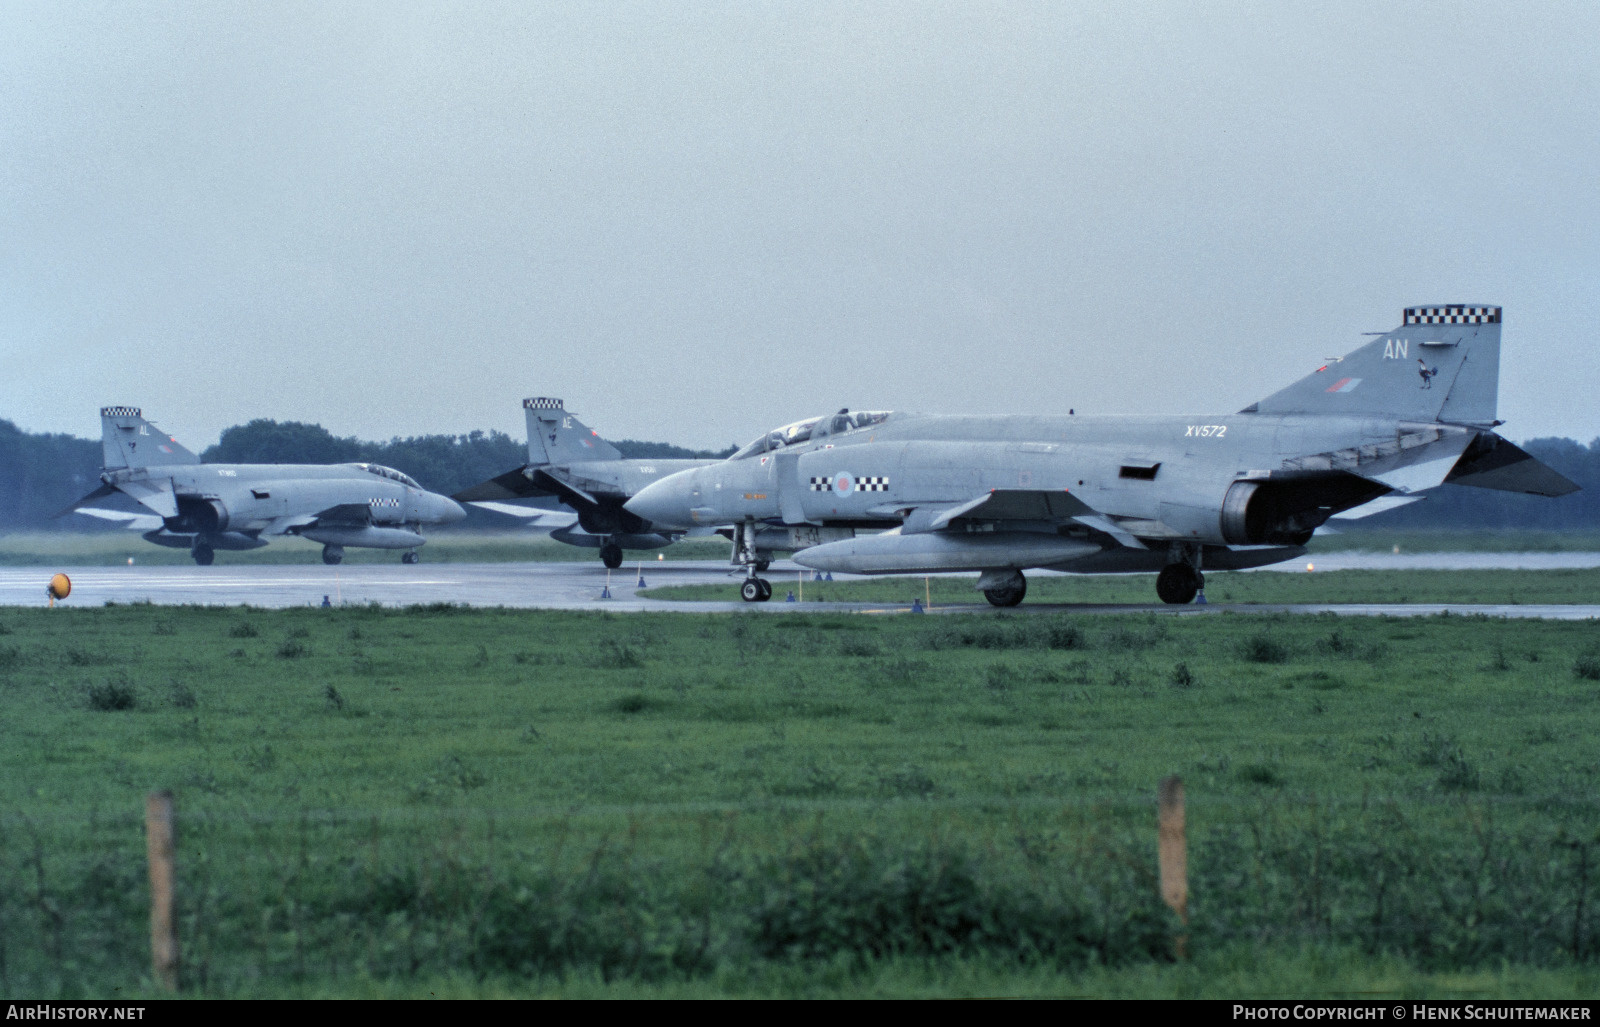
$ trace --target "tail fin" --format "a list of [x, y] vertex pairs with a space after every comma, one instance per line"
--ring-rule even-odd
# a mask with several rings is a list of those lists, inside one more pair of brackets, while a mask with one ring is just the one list
[[199, 458], [157, 427], [144, 419], [138, 407], [113, 406], [101, 408], [104, 469], [111, 470], [200, 463]]
[[587, 461], [605, 461], [621, 459], [621, 453], [566, 411], [562, 399], [539, 397], [525, 399], [523, 403], [527, 423], [529, 463], [534, 465], [559, 464]]
[[1405, 308], [1402, 325], [1303, 379], [1245, 409], [1249, 412], [1272, 413], [1381, 415], [1402, 420], [1431, 421], [1490, 426], [1496, 422], [1502, 308], [1496, 306], [1448, 305]]

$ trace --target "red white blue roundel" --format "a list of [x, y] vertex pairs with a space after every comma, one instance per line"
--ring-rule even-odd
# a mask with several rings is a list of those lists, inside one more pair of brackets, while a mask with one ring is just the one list
[[831, 481], [832, 489], [836, 494], [847, 495], [851, 493], [854, 487], [854, 478], [849, 472], [841, 472], [834, 475]]

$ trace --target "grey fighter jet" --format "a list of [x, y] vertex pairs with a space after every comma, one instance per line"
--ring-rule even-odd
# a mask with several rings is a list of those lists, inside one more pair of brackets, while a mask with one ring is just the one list
[[142, 537], [161, 546], [189, 549], [196, 564], [211, 565], [217, 550], [248, 550], [263, 547], [271, 536], [295, 535], [323, 544], [322, 560], [331, 565], [342, 561], [345, 546], [403, 550], [402, 562], [417, 563], [417, 548], [426, 543], [418, 528], [461, 521], [466, 512], [451, 499], [425, 490], [409, 476], [387, 467], [364, 463], [321, 465], [267, 464], [207, 464], [149, 421], [137, 407], [116, 406], [101, 408], [104, 463], [101, 486], [54, 516], [81, 511], [103, 517], [119, 515], [87, 506], [120, 491], [154, 513], [127, 517], [132, 527], [149, 528]]
[[1401, 325], [1236, 414], [1182, 417], [967, 417], [902, 414], [838, 415], [811, 424], [802, 437], [777, 447], [759, 440], [724, 463], [663, 478], [627, 502], [627, 509], [660, 525], [734, 525], [747, 576], [740, 593], [748, 602], [769, 598], [772, 590], [754, 572], [754, 539], [765, 526], [879, 530], [801, 550], [795, 561], [815, 569], [870, 574], [978, 571], [977, 586], [996, 607], [1021, 603], [1030, 567], [1079, 572], [1158, 571], [1157, 594], [1166, 603], [1189, 603], [1203, 586], [1202, 571], [1259, 567], [1302, 555], [1314, 530], [1328, 519], [1373, 502], [1393, 506], [1446, 482], [1550, 497], [1578, 487], [1495, 433], [1502, 309], [1493, 306], [1447, 305], [1406, 308]]
[[[686, 529], [662, 529], [623, 508], [626, 501], [648, 484], [670, 474], [712, 463], [704, 460], [623, 459], [619, 451], [565, 410], [562, 399], [538, 397], [523, 400], [528, 438], [528, 463], [452, 496], [459, 502], [481, 503], [508, 513], [494, 504], [516, 499], [554, 497], [576, 512], [576, 523], [545, 523], [554, 539], [573, 546], [596, 549], [607, 568], [621, 567], [625, 551], [664, 548], [686, 533]], [[542, 522], [557, 520], [529, 510]]]

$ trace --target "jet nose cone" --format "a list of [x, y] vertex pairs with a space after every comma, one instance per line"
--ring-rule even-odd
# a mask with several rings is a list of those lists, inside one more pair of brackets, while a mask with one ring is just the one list
[[695, 525], [690, 515], [688, 499], [691, 487], [687, 481], [677, 481], [678, 475], [671, 475], [646, 486], [624, 504], [626, 510], [650, 522], [653, 526], [672, 528], [691, 528]]
[[435, 515], [438, 523], [447, 524], [459, 522], [466, 517], [466, 511], [459, 503], [447, 497], [435, 495]]

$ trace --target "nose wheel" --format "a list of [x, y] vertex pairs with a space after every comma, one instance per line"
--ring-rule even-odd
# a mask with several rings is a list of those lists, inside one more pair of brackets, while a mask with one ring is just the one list
[[741, 585], [740, 592], [741, 598], [747, 602], [763, 602], [771, 599], [773, 589], [770, 582], [760, 577], [759, 573], [767, 570], [770, 564], [770, 554], [758, 551], [754, 544], [756, 529], [753, 519], [747, 519], [735, 526], [731, 563], [736, 566], [742, 566], [747, 576]]
[[418, 563], [420, 558], [416, 550], [409, 550], [404, 553], [401, 558], [402, 563], [408, 565]]
[[322, 553], [322, 559], [325, 564], [330, 565], [336, 565], [341, 563], [344, 556], [344, 550], [342, 546], [334, 545], [324, 545]]
[[605, 567], [614, 570], [621, 566], [624, 556], [622, 548], [615, 543], [608, 542], [600, 548], [600, 558]]

